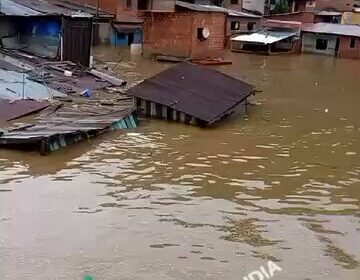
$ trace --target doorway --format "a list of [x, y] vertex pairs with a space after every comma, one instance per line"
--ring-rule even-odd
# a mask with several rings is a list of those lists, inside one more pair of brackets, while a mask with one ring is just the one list
[[335, 56], [338, 57], [339, 55], [340, 42], [340, 38], [338, 36], [336, 39], [335, 52]]
[[134, 33], [128, 33], [128, 45], [129, 47], [132, 43], [133, 45], [134, 39]]

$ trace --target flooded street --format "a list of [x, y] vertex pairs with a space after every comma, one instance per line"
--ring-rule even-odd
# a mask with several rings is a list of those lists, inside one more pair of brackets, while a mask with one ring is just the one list
[[[266, 57], [254, 55], [228, 54], [234, 65], [222, 66], [220, 70], [254, 84], [261, 90], [253, 99], [247, 117], [235, 115], [211, 130], [154, 120], [142, 120], [137, 129], [107, 134], [93, 141], [76, 145], [46, 157], [34, 153], [0, 150], [0, 279], [83, 279], [87, 274], [99, 279], [165, 280], [174, 279], [241, 280], [271, 260], [283, 269], [271, 279], [283, 280], [360, 279], [360, 107], [359, 81], [360, 65], [358, 61], [311, 55]], [[111, 65], [130, 82], [137, 82], [167, 68], [169, 64], [137, 59], [129, 61], [114, 51], [98, 52], [98, 60], [115, 62]]]

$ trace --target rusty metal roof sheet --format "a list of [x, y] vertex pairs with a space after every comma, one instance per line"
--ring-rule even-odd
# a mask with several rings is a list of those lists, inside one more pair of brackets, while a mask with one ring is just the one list
[[318, 23], [316, 24], [303, 24], [302, 29], [303, 32], [319, 33], [326, 34], [338, 35], [349, 36], [360, 37], [360, 25], [347, 25], [343, 24], [325, 23]]
[[211, 124], [218, 120], [232, 110], [239, 104], [244, 101], [254, 90], [254, 86], [243, 81], [236, 79], [216, 70], [188, 63], [180, 63], [173, 67], [166, 70], [128, 90], [127, 94], [167, 106], [173, 109], [184, 113]]
[[49, 102], [44, 101], [26, 100], [19, 100], [12, 102], [8, 100], [2, 99], [0, 99], [0, 122], [3, 121], [7, 121], [15, 119], [29, 114], [37, 112], [49, 106]]
[[[90, 6], [77, 4], [64, 0], [1, 0], [0, 11], [0, 15], [13, 16], [59, 16], [63, 15], [68, 16], [82, 16], [89, 17], [93, 16], [97, 14], [96, 8]], [[114, 15], [105, 12], [101, 10], [99, 12], [99, 17], [108, 17], [112, 18]]]
[[228, 9], [221, 7], [213, 5], [198, 4], [194, 4], [182, 1], [177, 1], [175, 2], [176, 6], [177, 6], [191, 10], [201, 12], [213, 12], [228, 13], [229, 11]]

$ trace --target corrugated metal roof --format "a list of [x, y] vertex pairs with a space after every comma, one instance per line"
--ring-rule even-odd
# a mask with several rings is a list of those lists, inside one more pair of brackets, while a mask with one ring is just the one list
[[199, 4], [193, 4], [186, 2], [180, 1], [176, 1], [176, 5], [180, 7], [195, 11], [202, 12], [219, 12], [229, 14], [227, 15], [236, 17], [257, 18], [261, 18], [261, 16], [256, 15], [248, 13], [237, 11], [213, 5]]
[[[65, 1], [57, 0], [1, 0], [0, 11], [0, 15], [15, 16], [29, 16], [60, 15], [71, 16], [80, 15], [84, 16], [89, 17], [96, 14], [96, 9], [94, 8], [79, 5]], [[101, 11], [99, 17], [105, 16], [109, 15]]]
[[323, 23], [319, 23], [315, 24], [303, 24], [302, 29], [303, 32], [319, 33], [326, 34], [349, 36], [360, 37], [360, 25], [347, 25], [343, 24]]
[[315, 14], [319, 16], [342, 16], [342, 13], [334, 11], [317, 11]]
[[42, 15], [42, 13], [14, 2], [15, 1], [9, 0], [1, 0], [0, 10], [0, 14], [2, 14], [10, 16], [35, 16]]
[[261, 44], [265, 44], [265, 45], [274, 43], [282, 40], [295, 35], [298, 33], [294, 32], [289, 32], [269, 31], [260, 31], [258, 32], [246, 35], [240, 35], [231, 39], [233, 41], [244, 42], [248, 42]]
[[243, 12], [231, 10], [229, 10], [228, 13], [229, 16], [240, 17], [250, 18], [254, 18], [259, 19], [263, 17], [257, 15]]
[[228, 13], [229, 11], [229, 10], [225, 8], [212, 5], [197, 4], [193, 4], [186, 2], [180, 1], [176, 1], [176, 6], [182, 7], [188, 9], [195, 11], [202, 12], [215, 12]]
[[49, 102], [45, 101], [25, 100], [19, 100], [12, 102], [8, 100], [2, 99], [0, 99], [0, 121], [7, 121], [15, 119], [44, 109], [50, 105]]
[[188, 63], [181, 63], [168, 69], [130, 89], [126, 93], [130, 95], [166, 106], [206, 122], [210, 124], [218, 120], [227, 113], [231, 111], [237, 105], [244, 101], [254, 90], [254, 86], [243, 81], [234, 78], [216, 70]]

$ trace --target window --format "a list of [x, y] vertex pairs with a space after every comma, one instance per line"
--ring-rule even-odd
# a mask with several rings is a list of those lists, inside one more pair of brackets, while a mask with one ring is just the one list
[[233, 5], [239, 4], [238, 1], [239, 0], [231, 0], [231, 4], [235, 4]]
[[132, 0], [125, 0], [126, 2], [126, 9], [132, 9]]
[[202, 41], [203, 40], [205, 39], [203, 35], [203, 32], [204, 28], [197, 28], [197, 39]]
[[149, 0], [139, 0], [138, 3], [138, 10], [148, 10], [149, 8]]
[[232, 22], [231, 23], [231, 30], [239, 30], [240, 29], [240, 25], [239, 21], [234, 21]]
[[247, 30], [250, 31], [252, 31], [254, 29], [255, 23], [253, 22], [248, 22], [247, 26]]
[[319, 50], [325, 50], [327, 49], [328, 41], [325, 39], [317, 39], [316, 42], [316, 49]]
[[352, 37], [350, 40], [350, 48], [355, 48], [356, 44], [356, 38]]

